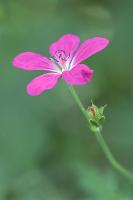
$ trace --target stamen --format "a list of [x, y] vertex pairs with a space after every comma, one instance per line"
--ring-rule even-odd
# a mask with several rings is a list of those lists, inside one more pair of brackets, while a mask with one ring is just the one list
[[66, 51], [61, 50], [57, 50], [55, 54], [55, 58], [58, 62], [63, 61], [67, 61], [67, 60], [70, 56], [69, 55], [67, 56], [65, 52]]
[[55, 53], [54, 57], [57, 63], [62, 69], [62, 71], [63, 71], [68, 68], [68, 60], [70, 57], [70, 55], [66, 55], [66, 52], [63, 50], [57, 50]]

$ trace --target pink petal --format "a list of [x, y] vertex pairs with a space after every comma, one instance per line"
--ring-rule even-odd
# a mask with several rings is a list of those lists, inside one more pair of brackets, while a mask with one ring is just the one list
[[52, 89], [57, 83], [59, 78], [62, 75], [55, 73], [46, 73], [48, 74], [44, 74], [37, 77], [32, 80], [27, 86], [27, 91], [30, 96], [35, 96], [39, 95], [46, 90]]
[[84, 64], [79, 64], [69, 71], [64, 71], [62, 75], [63, 78], [68, 84], [73, 85], [78, 85], [85, 84], [89, 82], [90, 82], [91, 79], [93, 75], [93, 70], [92, 70]]
[[59, 51], [64, 51], [64, 52], [67, 58], [68, 56], [71, 57], [74, 52], [75, 52], [79, 45], [80, 39], [79, 37], [73, 34], [67, 34], [65, 35], [64, 35], [57, 41], [52, 44], [49, 49], [51, 55], [54, 56], [55, 56], [56, 52]]
[[109, 40], [101, 37], [94, 37], [92, 38], [87, 40], [82, 44], [81, 45], [77, 51], [72, 61], [72, 67], [76, 66], [78, 64], [84, 60], [88, 58], [94, 54], [100, 51], [106, 47], [109, 43]]
[[53, 64], [48, 58], [41, 55], [37, 53], [31, 52], [24, 52], [18, 55], [14, 58], [13, 63], [14, 67], [19, 68], [21, 69], [30, 71], [31, 70], [45, 70], [54, 71], [58, 70], [56, 66], [56, 65]]

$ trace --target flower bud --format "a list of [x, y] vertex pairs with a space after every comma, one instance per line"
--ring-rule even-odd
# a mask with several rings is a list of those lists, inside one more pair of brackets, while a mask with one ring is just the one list
[[103, 113], [106, 106], [107, 105], [98, 108], [97, 106], [92, 103], [92, 105], [88, 107], [87, 112], [88, 117], [89, 119], [90, 125], [90, 129], [94, 132], [96, 132], [102, 129], [102, 123], [105, 119], [105, 117]]

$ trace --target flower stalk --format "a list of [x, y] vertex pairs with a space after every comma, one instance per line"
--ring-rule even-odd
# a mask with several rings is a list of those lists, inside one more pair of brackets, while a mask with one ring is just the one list
[[[78, 106], [83, 114], [85, 118], [89, 124], [90, 129], [94, 134], [97, 140], [97, 141], [101, 147], [106, 157], [112, 165], [119, 173], [123, 174], [123, 175], [131, 180], [133, 180], [133, 173], [124, 168], [115, 158], [110, 150], [101, 133], [101, 129], [102, 131], [101, 125], [100, 125], [95, 128], [93, 127], [92, 129], [91, 119], [90, 121], [90, 116], [88, 116], [88, 114], [84, 107], [82, 103], [73, 86], [68, 86], [70, 91], [76, 102]], [[104, 110], [104, 107], [102, 107], [99, 109], [103, 108]], [[103, 114], [102, 112], [101, 114]]]

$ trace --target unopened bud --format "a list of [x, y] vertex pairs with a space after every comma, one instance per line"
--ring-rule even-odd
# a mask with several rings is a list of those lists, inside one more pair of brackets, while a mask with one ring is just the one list
[[92, 103], [92, 105], [88, 107], [87, 111], [88, 119], [89, 117], [90, 127], [93, 132], [96, 132], [102, 129], [102, 123], [105, 119], [105, 117], [103, 113], [106, 106], [107, 105], [100, 107], [98, 107]]

